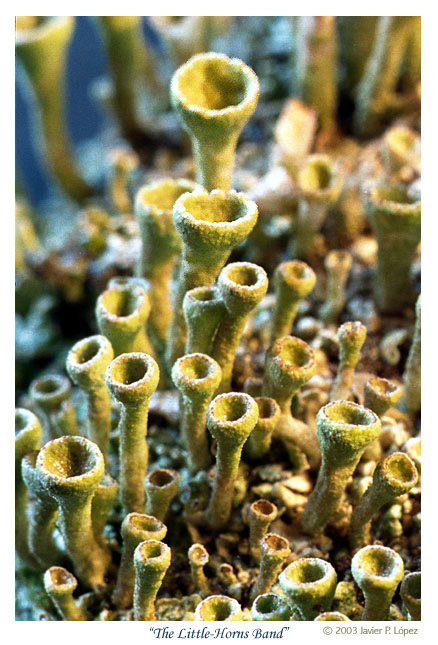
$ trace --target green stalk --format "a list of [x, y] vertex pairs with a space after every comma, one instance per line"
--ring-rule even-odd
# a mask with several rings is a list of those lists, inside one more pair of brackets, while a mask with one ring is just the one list
[[206, 430], [206, 423], [205, 419], [207, 410], [213, 395], [219, 385], [221, 377], [221, 369], [214, 359], [204, 354], [196, 353], [181, 357], [172, 368], [172, 379], [181, 396], [180, 403], [181, 417], [180, 430], [187, 450], [189, 454], [189, 465], [192, 472], [208, 469], [211, 463], [211, 457]]
[[146, 440], [148, 424], [148, 415], [150, 398], [156, 389], [159, 381], [159, 369], [154, 359], [150, 356], [138, 352], [127, 354], [123, 354], [112, 361], [106, 370], [105, 377], [106, 384], [113, 398], [120, 404], [121, 410], [119, 425], [119, 480], [121, 501], [125, 513], [135, 512], [143, 513], [145, 506], [145, 496], [143, 482], [146, 475], [148, 463], [148, 448]]
[[348, 251], [342, 250], [329, 251], [324, 262], [327, 273], [326, 290], [326, 300], [320, 311], [320, 316], [325, 324], [332, 324], [336, 322], [344, 307], [346, 300], [345, 288], [352, 265], [352, 256]]
[[134, 620], [141, 621], [147, 621], [156, 620], [155, 613], [155, 599], [164, 577], [170, 565], [171, 555], [171, 550], [167, 545], [162, 542], [155, 540], [148, 540], [140, 543], [135, 550], [134, 555], [135, 578], [134, 599]]
[[255, 309], [267, 292], [268, 284], [267, 274], [262, 267], [246, 262], [237, 262], [229, 264], [222, 269], [218, 279], [218, 285], [221, 297], [225, 305], [226, 310], [219, 324], [213, 344], [212, 351], [212, 356], [220, 365], [222, 372], [222, 378], [218, 389], [218, 393], [226, 392], [231, 390], [232, 373], [236, 351], [250, 313]]
[[75, 200], [82, 201], [91, 194], [91, 190], [80, 175], [75, 163], [71, 149], [65, 121], [64, 86], [64, 79], [68, 49], [74, 29], [75, 18], [70, 16], [55, 17], [32, 28], [18, 31], [16, 39], [16, 53], [26, 72], [37, 100], [48, 161], [51, 170], [63, 189]]
[[277, 339], [290, 334], [297, 314], [300, 302], [306, 298], [314, 288], [316, 281], [316, 276], [313, 270], [306, 264], [298, 260], [283, 262], [276, 268], [274, 274], [274, 283], [276, 300], [272, 319], [271, 338], [270, 345], [272, 346]]
[[369, 192], [367, 202], [367, 212], [378, 243], [377, 265], [374, 283], [374, 296], [378, 309], [384, 313], [400, 313], [406, 305], [412, 301], [413, 291], [410, 280], [411, 266], [420, 240], [421, 228], [421, 202], [415, 195], [412, 199], [404, 188], [384, 187], [374, 187]]
[[212, 494], [205, 515], [208, 525], [213, 529], [219, 529], [226, 526], [231, 514], [234, 485], [238, 472], [243, 445], [255, 426], [258, 416], [258, 407], [254, 400], [248, 394], [228, 393], [217, 396], [210, 405], [207, 414], [207, 428], [217, 442], [217, 451]]
[[260, 571], [255, 583], [251, 591], [251, 600], [264, 593], [268, 593], [276, 582], [283, 565], [286, 559], [290, 554], [290, 546], [288, 540], [280, 536], [273, 533], [267, 533], [260, 541], [259, 547], [260, 551]]
[[414, 414], [418, 413], [421, 407], [421, 296], [419, 296], [416, 305], [416, 320], [412, 342], [403, 376], [405, 391], [404, 397], [402, 402], [404, 407], [410, 414]]
[[74, 383], [83, 391], [85, 397], [87, 410], [87, 435], [89, 439], [98, 445], [107, 461], [111, 423], [111, 402], [109, 393], [105, 385], [105, 370], [113, 359], [114, 355], [111, 343], [105, 336], [96, 335], [84, 339], [76, 343], [69, 352], [66, 362], [66, 369]]

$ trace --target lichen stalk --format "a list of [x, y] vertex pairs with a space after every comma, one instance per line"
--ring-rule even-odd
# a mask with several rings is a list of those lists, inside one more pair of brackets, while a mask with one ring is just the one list
[[410, 279], [411, 266], [420, 240], [421, 228], [421, 202], [416, 195], [411, 197], [405, 188], [385, 187], [375, 187], [369, 190], [366, 206], [368, 216], [378, 243], [377, 265], [374, 283], [374, 299], [379, 310], [384, 313], [399, 313], [413, 300], [413, 291]]
[[143, 137], [143, 128], [138, 115], [139, 88], [144, 79], [147, 79], [149, 92], [156, 95], [160, 93], [162, 87], [156, 74], [156, 69], [150, 54], [146, 49], [141, 30], [142, 16], [97, 16], [97, 20], [105, 43], [113, 87], [113, 95], [111, 99], [111, 105], [116, 115], [124, 137], [135, 140]]
[[335, 16], [300, 16], [291, 18], [295, 45], [293, 59], [293, 69], [294, 93], [307, 105], [313, 108], [317, 113], [320, 126], [324, 133], [324, 138], [329, 138], [336, 131], [337, 91], [337, 72], [336, 68], [337, 56], [337, 38], [335, 20]]
[[77, 419], [76, 411], [70, 400], [67, 400], [62, 402], [59, 409], [52, 414], [52, 420], [56, 430], [57, 436], [72, 435], [72, 436], [81, 434]]
[[274, 273], [275, 303], [272, 320], [271, 337], [270, 346], [279, 338], [290, 335], [300, 302], [306, 298], [314, 288], [316, 281], [316, 276], [313, 270], [304, 262], [297, 260], [292, 260], [279, 264]]
[[63, 567], [54, 566], [47, 569], [44, 575], [44, 587], [62, 619], [66, 621], [84, 621], [88, 620], [85, 610], [79, 607], [74, 600], [73, 595], [78, 583], [75, 577]]
[[118, 491], [118, 484], [116, 480], [106, 473], [105, 473], [94, 495], [92, 502], [92, 511], [91, 509], [92, 519], [93, 531], [97, 541], [104, 545], [106, 542], [105, 538], [103, 534], [108, 516], [112, 509], [116, 499]]
[[172, 105], [192, 139], [193, 150], [197, 181], [208, 190], [219, 189], [230, 190], [232, 186], [232, 176], [237, 140], [244, 125], [255, 110], [259, 93], [259, 83], [254, 71], [237, 58], [231, 59], [225, 55], [211, 52], [194, 56], [176, 71], [171, 81], [170, 92]]
[[59, 507], [59, 517], [58, 524], [61, 531], [66, 549], [74, 565], [75, 572], [83, 583], [92, 587], [102, 587], [105, 582], [104, 576], [109, 564], [109, 552], [98, 544], [93, 531], [91, 512], [93, 496], [104, 474], [104, 458], [98, 446], [85, 438], [66, 436], [49, 442], [41, 450], [38, 456], [36, 468], [40, 483], [57, 502]]
[[364, 594], [365, 600], [365, 608], [360, 620], [369, 621], [381, 621], [387, 619], [392, 599], [403, 576], [404, 567], [403, 560], [397, 552], [387, 547], [376, 545], [364, 547], [355, 554], [352, 560], [351, 569], [354, 580]]
[[181, 396], [181, 415], [180, 430], [189, 454], [189, 463], [191, 471], [195, 473], [199, 470], [207, 470], [211, 463], [211, 457], [206, 429], [206, 412], [214, 393], [218, 388], [221, 378], [221, 369], [214, 359], [204, 354], [196, 353], [181, 357], [174, 365], [172, 371], [172, 379]]
[[337, 373], [330, 392], [330, 401], [339, 400], [348, 400], [351, 395], [351, 390], [353, 383], [355, 369], [360, 357], [360, 353], [366, 338], [367, 331], [365, 326], [359, 321], [347, 322], [340, 326], [337, 333], [339, 344], [339, 360]]
[[151, 515], [162, 521], [164, 521], [169, 510], [171, 504], [178, 492], [180, 478], [180, 474], [176, 471], [171, 469], [156, 468], [147, 475], [144, 482], [144, 487], [146, 498], [146, 510], [147, 514]]
[[260, 562], [260, 541], [268, 531], [270, 524], [276, 519], [278, 510], [274, 504], [267, 500], [263, 499], [259, 499], [252, 503], [249, 508], [248, 514], [250, 534], [249, 535], [249, 551], [252, 558], [256, 563]]
[[151, 340], [159, 358], [164, 355], [168, 329], [172, 318], [170, 287], [172, 276], [182, 244], [173, 222], [173, 206], [178, 197], [187, 192], [193, 192], [196, 186], [193, 182], [182, 179], [167, 179], [145, 185], [137, 192], [135, 200], [135, 215], [139, 225], [142, 246], [136, 272], [140, 276], [147, 279], [151, 284], [148, 294], [151, 310], [147, 325]]
[[69, 381], [65, 376], [59, 375], [50, 375], [35, 379], [30, 386], [29, 393], [32, 401], [36, 407], [38, 412], [43, 420], [43, 437], [44, 443], [58, 437], [56, 424], [54, 421], [53, 414], [59, 411], [61, 404], [69, 398], [71, 393], [71, 385]]
[[129, 184], [130, 178], [139, 165], [139, 157], [134, 151], [123, 148], [114, 148], [110, 154], [111, 168], [109, 186], [109, 191], [112, 202], [118, 212], [123, 213], [132, 213], [132, 200], [129, 193]]
[[29, 453], [40, 448], [42, 437], [41, 423], [36, 415], [30, 411], [24, 408], [16, 408], [15, 411], [15, 549], [21, 560], [26, 564], [34, 568], [38, 568], [37, 562], [29, 549], [27, 538], [28, 536], [28, 519], [27, 515], [28, 491], [22, 476], [21, 466], [21, 462], [24, 456]]
[[234, 484], [238, 472], [243, 445], [254, 428], [258, 418], [258, 407], [255, 401], [248, 394], [232, 393], [226, 393], [216, 397], [209, 406], [207, 413], [207, 428], [217, 442], [216, 462], [212, 492], [205, 515], [208, 525], [213, 529], [219, 529], [225, 526], [231, 514]]
[[183, 310], [187, 328], [187, 337], [185, 349], [186, 354], [198, 353], [211, 354], [211, 346], [219, 323], [225, 312], [225, 306], [220, 296], [219, 289], [214, 285], [206, 287], [197, 287], [186, 292], [183, 301]]
[[293, 231], [290, 243], [290, 250], [292, 257], [306, 260], [310, 255], [315, 238], [321, 229], [331, 205], [338, 199], [342, 185], [342, 178], [340, 172], [327, 155], [315, 154], [309, 156], [297, 174], [298, 210], [293, 226]]
[[134, 620], [139, 621], [149, 621], [156, 620], [155, 611], [155, 600], [163, 579], [170, 565], [171, 557], [171, 551], [169, 547], [161, 541], [153, 540], [147, 540], [140, 543], [136, 548], [134, 554], [135, 581], [134, 596]]
[[[256, 397], [255, 400], [259, 409], [259, 415], [257, 423], [244, 446], [244, 456], [253, 459], [259, 459], [265, 455], [270, 450], [272, 436], [279, 422], [281, 411], [279, 406], [275, 399], [267, 397]], [[246, 390], [248, 394], [252, 393]]]
[[111, 399], [105, 384], [105, 370], [113, 359], [114, 355], [111, 343], [105, 336], [95, 335], [84, 339], [75, 344], [68, 353], [66, 364], [66, 368], [73, 382], [82, 390], [86, 400], [87, 416], [87, 435], [89, 439], [98, 445], [105, 459], [107, 458], [111, 425]]
[[408, 613], [408, 619], [412, 621], [421, 621], [421, 572], [411, 572], [404, 577], [400, 588], [400, 594], [404, 605]]
[[275, 593], [266, 593], [257, 596], [253, 602], [251, 609], [251, 616], [253, 621], [289, 621], [291, 613], [290, 609], [285, 599], [281, 596]]
[[332, 324], [336, 322], [345, 305], [346, 299], [345, 289], [352, 264], [352, 257], [348, 250], [333, 250], [328, 253], [324, 262], [327, 273], [326, 288], [326, 299], [320, 311], [320, 316], [325, 324]]
[[233, 191], [214, 190], [210, 193], [201, 192], [185, 193], [174, 204], [174, 223], [183, 243], [183, 250], [173, 300], [173, 319], [169, 330], [167, 358], [170, 369], [177, 359], [183, 355], [186, 342], [186, 327], [182, 305], [186, 292], [198, 286], [208, 286], [212, 284], [225, 264], [232, 249], [243, 241], [252, 230], [257, 220], [258, 211], [255, 203], [247, 199], [244, 194]]
[[224, 595], [212, 595], [200, 602], [195, 611], [195, 621], [240, 621], [242, 618], [241, 606], [237, 600]]
[[112, 396], [121, 405], [121, 411], [118, 429], [119, 433], [119, 486], [121, 502], [125, 513], [135, 512], [143, 513], [145, 508], [145, 496], [143, 482], [146, 475], [148, 463], [148, 448], [146, 440], [148, 425], [149, 402], [158, 385], [159, 377], [159, 369], [154, 359], [146, 354], [136, 352], [127, 354], [122, 354], [113, 360], [107, 368], [105, 374], [105, 382]]
[[109, 288], [99, 295], [96, 305], [96, 318], [100, 333], [108, 338], [113, 348], [115, 358], [123, 353], [140, 352], [154, 354], [146, 333], [146, 324], [150, 311], [150, 305], [147, 293], [140, 285], [133, 282], [127, 282], [122, 285]]
[[210, 592], [210, 587], [204, 571], [204, 566], [209, 562], [209, 555], [205, 547], [201, 544], [195, 543], [197, 544], [192, 544], [188, 551], [188, 557], [190, 564], [192, 579], [196, 590], [207, 596]]
[[123, 541], [123, 548], [121, 561], [118, 573], [117, 582], [112, 597], [114, 602], [118, 607], [125, 608], [131, 607], [133, 603], [135, 581], [134, 554], [135, 550], [140, 543], [148, 540], [161, 541], [166, 537], [167, 531], [167, 527], [155, 517], [137, 513], [130, 513], [124, 519], [121, 526], [121, 534]]
[[27, 453], [23, 458], [21, 464], [22, 477], [28, 490], [32, 492], [33, 502], [28, 515], [28, 522], [27, 543], [33, 557], [43, 570], [52, 565], [61, 563], [65, 556], [56, 544], [54, 537], [54, 532], [58, 515], [58, 506], [56, 501], [49, 495], [40, 482], [36, 470], [36, 462], [38, 454], [38, 450]]
[[16, 38], [16, 53], [29, 78], [37, 99], [48, 162], [53, 174], [67, 194], [75, 200], [81, 201], [90, 195], [91, 190], [79, 173], [70, 146], [65, 117], [64, 92], [64, 81], [67, 53], [75, 25], [75, 18], [70, 16], [58, 16], [30, 29], [18, 30]]
[[379, 436], [381, 428], [380, 420], [375, 413], [357, 404], [346, 401], [334, 401], [321, 408], [317, 415], [316, 429], [321, 449], [322, 461], [315, 487], [310, 496], [301, 519], [301, 526], [304, 532], [313, 535], [321, 533], [327, 524], [335, 515], [350, 477], [353, 473], [367, 445]]
[[302, 469], [308, 466], [308, 462], [314, 469], [320, 462], [320, 451], [314, 431], [304, 423], [292, 417], [291, 406], [293, 397], [306, 382], [315, 374], [316, 366], [313, 350], [302, 340], [291, 336], [287, 336], [277, 340], [267, 355], [263, 388], [263, 395], [274, 398], [277, 402], [281, 410], [280, 418], [274, 432], [274, 436], [282, 440], [294, 465], [298, 469]]
[[312, 621], [317, 617], [321, 610], [329, 611], [331, 607], [336, 588], [337, 576], [333, 566], [327, 561], [317, 558], [301, 558], [287, 566], [279, 577], [279, 581], [282, 589], [286, 595], [293, 614], [293, 620]]
[[356, 551], [370, 542], [370, 531], [372, 519], [384, 505], [389, 503], [399, 496], [408, 492], [418, 482], [418, 473], [414, 463], [405, 453], [396, 452], [389, 455], [379, 462], [375, 469], [372, 482], [353, 511], [350, 523], [349, 539], [352, 550]]
[[408, 413], [413, 414], [417, 414], [421, 407], [421, 296], [419, 296], [416, 305], [416, 319], [411, 347], [409, 353], [403, 378], [405, 391], [402, 404]]
[[290, 546], [288, 540], [274, 533], [267, 533], [260, 541], [260, 571], [251, 591], [251, 599], [253, 600], [260, 595], [269, 592], [275, 583], [287, 557], [290, 555]]
[[218, 287], [226, 310], [219, 324], [213, 344], [212, 351], [212, 356], [220, 365], [222, 372], [218, 393], [226, 392], [231, 390], [232, 373], [235, 355], [240, 340], [250, 313], [255, 309], [267, 292], [268, 280], [266, 273], [262, 267], [248, 262], [238, 262], [229, 264], [221, 270], [218, 280]]

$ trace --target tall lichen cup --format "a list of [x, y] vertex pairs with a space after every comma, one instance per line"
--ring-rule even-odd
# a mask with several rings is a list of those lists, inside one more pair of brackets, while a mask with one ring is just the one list
[[206, 513], [206, 519], [210, 527], [214, 529], [219, 529], [226, 525], [231, 513], [234, 485], [238, 472], [243, 446], [258, 420], [258, 407], [253, 398], [246, 394], [228, 393], [217, 396], [210, 405], [207, 414], [207, 425], [208, 429], [217, 443], [216, 463], [212, 493]]
[[295, 620], [308, 621], [314, 620], [322, 609], [326, 611], [330, 610], [335, 592], [337, 580], [336, 572], [330, 563], [318, 558], [300, 558], [286, 567], [279, 577], [280, 584], [288, 599]]
[[179, 357], [183, 355], [186, 339], [186, 327], [182, 305], [184, 297], [187, 291], [199, 286], [208, 286], [212, 284], [225, 264], [232, 250], [246, 238], [253, 228], [257, 220], [258, 212], [256, 204], [243, 194], [234, 191], [214, 190], [210, 193], [201, 192], [185, 193], [174, 204], [174, 223], [183, 243], [183, 251], [173, 301], [174, 313], [170, 330], [167, 356], [170, 369]]
[[192, 139], [197, 181], [209, 191], [217, 188], [228, 190], [232, 187], [232, 175], [237, 141], [243, 127], [255, 110], [259, 93], [259, 83], [254, 71], [238, 59], [231, 59], [225, 55], [211, 52], [194, 56], [176, 71], [171, 81], [170, 94], [172, 105]]
[[175, 202], [183, 193], [192, 192], [196, 186], [193, 182], [182, 179], [166, 179], [140, 187], [135, 199], [135, 213], [139, 226], [142, 246], [136, 274], [149, 280], [151, 286], [148, 292], [151, 309], [147, 325], [151, 340], [158, 355], [162, 356], [164, 352], [168, 328], [171, 322], [172, 316], [170, 297], [170, 286], [172, 275], [178, 256], [182, 248], [181, 240], [175, 228], [173, 220], [173, 207]]
[[42, 486], [59, 504], [59, 525], [67, 551], [74, 565], [77, 576], [86, 584], [93, 587], [103, 586], [105, 573], [109, 564], [109, 554], [97, 541], [93, 532], [91, 512], [93, 496], [104, 474], [104, 458], [98, 446], [87, 439], [75, 436], [67, 436], [48, 442], [41, 450], [37, 459], [37, 473]]
[[75, 18], [70, 16], [57, 16], [29, 29], [17, 30], [16, 45], [17, 56], [24, 67], [36, 96], [39, 108], [42, 128], [50, 168], [63, 189], [74, 199], [82, 200], [90, 194], [90, 189], [81, 176], [74, 161], [67, 132], [64, 101], [64, 81], [67, 54], [74, 28]]
[[214, 359], [204, 354], [195, 353], [181, 357], [174, 365], [172, 371], [172, 379], [181, 396], [181, 422], [180, 427], [182, 436], [189, 454], [189, 463], [191, 471], [205, 470], [211, 465], [211, 457], [206, 429], [206, 422], [205, 418], [208, 406], [221, 380], [221, 368]]
[[308, 500], [301, 522], [302, 529], [309, 534], [317, 534], [323, 531], [328, 522], [334, 517], [342, 500], [342, 496], [349, 480], [355, 469], [367, 445], [378, 437], [381, 429], [380, 420], [374, 412], [355, 403], [344, 401], [334, 401], [321, 408], [317, 416], [316, 429], [321, 448], [322, 462], [315, 487]]
[[148, 448], [146, 440], [148, 425], [149, 402], [158, 385], [159, 377], [159, 369], [154, 359], [146, 354], [135, 352], [134, 353], [122, 354], [111, 362], [105, 373], [105, 382], [114, 399], [121, 404], [121, 414], [119, 424], [119, 469], [120, 496], [125, 513], [135, 512], [143, 513], [145, 506], [145, 496], [143, 482], [147, 471], [148, 461]]
[[268, 280], [266, 273], [262, 267], [248, 262], [237, 262], [229, 264], [222, 269], [218, 279], [218, 287], [226, 310], [219, 324], [213, 344], [212, 351], [212, 356], [220, 365], [222, 372], [221, 381], [218, 389], [219, 393], [230, 391], [233, 367], [236, 351], [247, 321], [250, 314], [261, 301], [267, 292]]
[[286, 336], [277, 340], [268, 353], [263, 384], [263, 394], [276, 400], [280, 408], [281, 414], [274, 432], [274, 437], [278, 437], [284, 444], [295, 467], [299, 469], [308, 465], [307, 460], [312, 467], [316, 467], [320, 460], [320, 452], [314, 431], [304, 423], [292, 417], [291, 406], [293, 397], [306, 382], [315, 374], [316, 366], [313, 351], [309, 345], [299, 338]]
[[298, 309], [300, 302], [309, 295], [316, 283], [316, 276], [313, 270], [305, 263], [298, 260], [291, 260], [293, 261], [282, 262], [276, 269], [274, 273], [274, 283], [276, 300], [273, 314], [271, 336], [271, 345], [279, 338], [290, 334]]
[[186, 292], [183, 302], [183, 307], [184, 315], [187, 327], [187, 339], [185, 349], [185, 354], [199, 353], [210, 354], [211, 348], [215, 333], [219, 323], [225, 312], [225, 306], [220, 296], [220, 291], [216, 285], [195, 288]]
[[99, 446], [105, 459], [107, 459], [111, 421], [111, 399], [105, 384], [105, 370], [114, 357], [112, 345], [106, 337], [101, 335], [96, 335], [84, 339], [75, 344], [69, 352], [66, 362], [66, 367], [69, 374], [74, 383], [83, 390], [86, 399], [87, 409], [87, 432], [88, 438]]
[[415, 197], [410, 197], [408, 191], [403, 188], [389, 187], [373, 187], [369, 192], [367, 199], [367, 212], [378, 243], [377, 265], [374, 283], [374, 296], [378, 309], [385, 313], [399, 313], [413, 300], [413, 291], [410, 280], [410, 270], [421, 235], [421, 202]]
[[366, 546], [357, 552], [352, 560], [351, 569], [354, 580], [363, 592], [365, 599], [365, 608], [361, 620], [372, 621], [381, 621], [387, 619], [392, 599], [403, 576], [404, 566], [401, 556], [395, 551], [390, 548], [378, 545]]

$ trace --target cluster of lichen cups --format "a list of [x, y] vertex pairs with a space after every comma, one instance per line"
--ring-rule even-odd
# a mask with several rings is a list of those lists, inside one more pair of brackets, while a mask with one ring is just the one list
[[[79, 582], [82, 589], [108, 595], [115, 616], [141, 621], [157, 620], [156, 599], [171, 563], [171, 549], [165, 542], [172, 517], [172, 503], [180, 498], [180, 481], [206, 475], [210, 492], [205, 505], [191, 514], [186, 506], [183, 518], [195, 539], [187, 554], [187, 565], [198, 600], [193, 619], [203, 621], [351, 620], [333, 607], [338, 578], [333, 565], [321, 558], [294, 557], [290, 539], [276, 532], [277, 506], [268, 499], [257, 499], [242, 510], [243, 521], [249, 525], [248, 562], [256, 573], [243, 599], [249, 603], [244, 611], [232, 588], [238, 586], [231, 568], [225, 595], [217, 593], [205, 570], [210, 558], [202, 537], [222, 533], [236, 520], [235, 501], [242, 460], [260, 464], [274, 442], [282, 443], [294, 473], [315, 473], [316, 483], [299, 518], [299, 530], [316, 541], [336, 518], [355, 470], [366, 449], [379, 439], [383, 414], [402, 396], [399, 387], [376, 377], [365, 385], [364, 405], [351, 401], [354, 373], [367, 332], [362, 322], [346, 322], [338, 328], [339, 366], [327, 403], [319, 408], [315, 429], [292, 415], [293, 402], [319, 369], [313, 347], [291, 334], [300, 303], [311, 293], [317, 279], [313, 270], [301, 260], [282, 261], [272, 276], [275, 297], [263, 378], [245, 393], [234, 391], [234, 360], [247, 323], [268, 292], [268, 276], [262, 267], [249, 262], [227, 262], [231, 252], [248, 237], [257, 222], [257, 204], [231, 188], [235, 149], [240, 131], [255, 109], [259, 89], [256, 74], [240, 61], [215, 54], [197, 55], [177, 71], [171, 85], [171, 100], [193, 141], [197, 184], [184, 180], [166, 180], [142, 187], [134, 200], [142, 246], [135, 279], [114, 278], [96, 301], [96, 321], [100, 334], [78, 341], [68, 353], [65, 369], [86, 400], [86, 424], [81, 429], [71, 399], [71, 384], [64, 376], [48, 376], [33, 382], [30, 394], [35, 413], [21, 408], [16, 411], [16, 542], [18, 555], [25, 564], [44, 573], [44, 586], [62, 620], [92, 620], [92, 614], [72, 596]], [[403, 573], [403, 561], [396, 551], [382, 546], [369, 546], [371, 522], [382, 507], [417, 485], [417, 467], [405, 452], [393, 452], [377, 462], [371, 484], [353, 510], [349, 528], [353, 578], [365, 596], [364, 620], [385, 620]], [[372, 191], [367, 208], [380, 245], [376, 302], [382, 311], [393, 311], [400, 301], [400, 285], [406, 286], [419, 231], [419, 205], [407, 205], [403, 194]], [[314, 155], [298, 174], [298, 210], [291, 249], [295, 256], [308, 258], [316, 235], [341, 188], [341, 175], [326, 156]], [[187, 462], [181, 473], [169, 468], [148, 468], [148, 418], [150, 401], [157, 388], [170, 389], [173, 383], [179, 395], [179, 431]], [[349, 253], [336, 250], [327, 256], [327, 298], [320, 315], [327, 325], [336, 322], [345, 305], [344, 292], [352, 261]], [[405, 380], [408, 388], [403, 404], [409, 413], [418, 409], [418, 392], [413, 381], [419, 364], [419, 322]], [[420, 619], [419, 573], [409, 573], [402, 582], [401, 595], [411, 621]], [[104, 527], [111, 513], [121, 521], [121, 563], [115, 571], [114, 548]], [[410, 247], [405, 259], [389, 260], [398, 244], [390, 230], [402, 221], [404, 240]], [[132, 102], [129, 86], [116, 100]], [[101, 23], [109, 38], [117, 25]], [[133, 113], [125, 128], [136, 127]]]

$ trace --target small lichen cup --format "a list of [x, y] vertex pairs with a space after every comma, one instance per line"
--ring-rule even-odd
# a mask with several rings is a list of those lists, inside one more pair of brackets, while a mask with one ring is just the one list
[[314, 620], [322, 609], [329, 612], [336, 589], [337, 577], [336, 572], [330, 563], [318, 558], [300, 558], [286, 567], [279, 577], [280, 584], [288, 599], [289, 604], [292, 610], [294, 620], [309, 621]]
[[236, 599], [223, 595], [212, 595], [200, 602], [196, 608], [195, 613], [195, 621], [238, 621], [242, 619], [242, 613], [240, 604]]
[[30, 386], [29, 391], [30, 396], [38, 411], [43, 420], [43, 435], [44, 443], [57, 437], [57, 429], [53, 418], [53, 414], [60, 409], [61, 404], [70, 397], [71, 391], [71, 384], [68, 378], [59, 374], [54, 374], [41, 377], [33, 380]]
[[187, 328], [187, 339], [185, 349], [185, 354], [200, 353], [211, 355], [211, 346], [219, 323], [225, 312], [225, 306], [220, 296], [220, 292], [216, 285], [195, 288], [186, 292], [183, 301], [183, 310]]
[[210, 52], [194, 56], [176, 71], [170, 84], [170, 94], [172, 105], [192, 139], [197, 181], [209, 191], [218, 188], [229, 190], [232, 186], [232, 175], [237, 141], [243, 127], [255, 110], [259, 93], [259, 83], [254, 71], [237, 58], [231, 59], [225, 55]]
[[134, 620], [141, 621], [147, 621], [156, 620], [155, 611], [155, 600], [163, 579], [170, 565], [171, 557], [171, 551], [169, 547], [161, 541], [153, 540], [147, 540], [140, 543], [135, 550], [134, 555], [135, 580], [134, 597]]
[[259, 574], [251, 590], [251, 599], [253, 600], [261, 594], [268, 593], [276, 582], [280, 572], [285, 562], [291, 551], [289, 541], [285, 538], [274, 533], [268, 533], [259, 541], [260, 557], [260, 567]]
[[261, 458], [270, 450], [272, 435], [279, 422], [281, 411], [279, 406], [275, 399], [268, 397], [256, 397], [255, 400], [259, 409], [259, 415], [257, 423], [244, 446], [244, 454], [246, 458], [257, 460]]
[[180, 480], [180, 474], [176, 471], [172, 469], [156, 468], [147, 475], [144, 481], [144, 486], [146, 498], [146, 512], [160, 520], [164, 521], [168, 512], [171, 503], [177, 494]]
[[366, 546], [357, 552], [352, 560], [351, 569], [354, 580], [364, 594], [365, 600], [365, 608], [361, 620], [372, 621], [378, 621], [387, 620], [391, 602], [397, 588], [403, 577], [404, 566], [403, 561], [399, 554], [390, 548], [378, 545]]
[[260, 541], [267, 532], [271, 523], [276, 519], [278, 511], [277, 507], [267, 499], [258, 499], [250, 505], [248, 513], [249, 526], [250, 530], [249, 543], [249, 548], [252, 559], [259, 563], [260, 560]]
[[44, 586], [46, 591], [63, 620], [68, 621], [87, 621], [87, 613], [76, 604], [73, 595], [78, 583], [75, 577], [63, 567], [53, 566], [48, 569], [44, 575]]
[[251, 608], [251, 616], [253, 621], [289, 621], [291, 613], [290, 609], [285, 599], [281, 596], [275, 593], [265, 593], [256, 597]]

